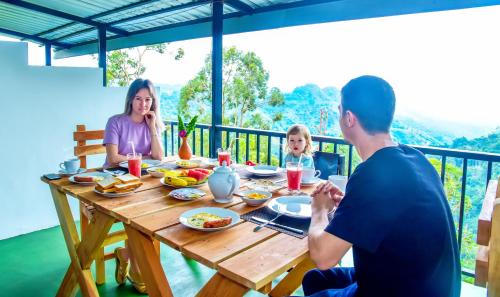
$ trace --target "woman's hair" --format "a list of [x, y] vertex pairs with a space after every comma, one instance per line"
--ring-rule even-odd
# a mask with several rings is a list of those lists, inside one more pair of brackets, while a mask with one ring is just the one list
[[290, 127], [287, 132], [286, 137], [286, 141], [287, 139], [285, 146], [287, 152], [289, 153], [291, 152], [289, 147], [288, 146], [289, 136], [292, 135], [302, 134], [304, 138], [306, 143], [305, 145], [304, 152], [302, 152], [306, 155], [311, 155], [313, 151], [312, 148], [312, 138], [309, 130], [306, 126], [298, 124], [295, 124]]
[[164, 131], [165, 127], [163, 122], [161, 118], [160, 106], [154, 85], [150, 80], [138, 78], [138, 79], [134, 80], [129, 87], [126, 97], [125, 107], [124, 114], [129, 115], [132, 113], [132, 104], [135, 97], [138, 92], [142, 89], [147, 89], [152, 99], [152, 104], [150, 110], [155, 112], [156, 118], [156, 125], [160, 132]]

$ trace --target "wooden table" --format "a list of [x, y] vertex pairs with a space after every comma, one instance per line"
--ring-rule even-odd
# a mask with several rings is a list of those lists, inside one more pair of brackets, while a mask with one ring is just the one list
[[[90, 270], [91, 264], [111, 227], [116, 220], [123, 222], [128, 237], [130, 251], [137, 260], [150, 296], [173, 296], [169, 283], [160, 263], [159, 252], [153, 244], [154, 238], [179, 251], [185, 255], [209, 267], [218, 271], [199, 292], [197, 296], [243, 296], [250, 288], [274, 296], [287, 296], [300, 286], [304, 273], [314, 267], [308, 255], [307, 238], [301, 239], [266, 228], [254, 233], [255, 224], [241, 220], [237, 225], [223, 231], [215, 232], [202, 232], [185, 227], [179, 223], [179, 216], [186, 210], [205, 206], [224, 207], [241, 214], [249, 212], [257, 208], [248, 206], [239, 198], [235, 198], [231, 203], [223, 204], [215, 203], [207, 185], [201, 188], [207, 195], [195, 201], [180, 201], [166, 196], [173, 189], [160, 184], [159, 178], [143, 176], [143, 184], [134, 195], [112, 199], [104, 197], [93, 192], [93, 186], [84, 186], [73, 184], [66, 178], [54, 181], [41, 178], [50, 188], [71, 260], [68, 269], [56, 296], [74, 296], [78, 284], [83, 296], [99, 296], [98, 292]], [[96, 211], [85, 235], [80, 241], [68, 202], [69, 196], [94, 206]], [[273, 280], [286, 271], [290, 271], [273, 289], [271, 286]], [[286, 194], [280, 191], [274, 197]], [[304, 189], [311, 191], [312, 187]]]

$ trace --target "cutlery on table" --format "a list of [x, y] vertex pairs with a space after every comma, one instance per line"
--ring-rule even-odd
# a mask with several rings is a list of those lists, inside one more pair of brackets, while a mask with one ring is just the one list
[[266, 225], [269, 225], [281, 228], [295, 233], [301, 234], [305, 233], [302, 230], [290, 227], [272, 222], [272, 220], [270, 221], [256, 217], [251, 217], [251, 219], [265, 224], [261, 225], [260, 225], [255, 228], [254, 230], [255, 232], [257, 228], [260, 227], [259, 230]]
[[[261, 229], [271, 223], [282, 215], [284, 214], [282, 213], [280, 213], [272, 219], [268, 221], [266, 221], [262, 224], [255, 227], [253, 230], [255, 232], [259, 231]], [[258, 218], [253, 217], [252, 216], [253, 220], [255, 218], [256, 221], [263, 220]]]

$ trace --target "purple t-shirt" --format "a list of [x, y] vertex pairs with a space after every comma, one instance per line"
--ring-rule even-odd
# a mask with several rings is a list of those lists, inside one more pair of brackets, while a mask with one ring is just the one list
[[[129, 115], [119, 114], [111, 117], [108, 121], [106, 125], [103, 145], [110, 144], [114, 144], [118, 145], [118, 153], [121, 155], [125, 155], [128, 153], [132, 153], [132, 147], [129, 141], [134, 142], [136, 153], [141, 153], [143, 157], [151, 155], [151, 136], [149, 127], [145, 121], [138, 123], [133, 122]], [[110, 166], [107, 159], [106, 160], [104, 167]]]

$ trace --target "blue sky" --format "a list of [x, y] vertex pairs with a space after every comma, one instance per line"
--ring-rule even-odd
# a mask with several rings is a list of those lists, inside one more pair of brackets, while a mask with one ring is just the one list
[[[500, 79], [500, 6], [482, 8], [351, 21], [288, 28], [224, 36], [224, 46], [235, 46], [243, 50], [256, 52], [262, 59], [265, 67], [270, 73], [269, 85], [278, 87], [287, 92], [298, 86], [308, 83], [315, 83], [322, 87], [329, 86], [341, 87], [351, 78], [365, 74], [377, 75], [386, 79], [394, 86], [398, 99], [397, 112], [401, 114], [489, 127], [500, 127], [500, 91], [498, 87]], [[207, 53], [211, 50], [211, 40], [209, 38], [172, 43], [171, 48], [184, 47], [186, 54], [183, 60], [175, 62], [173, 58], [152, 54], [146, 57], [147, 70], [145, 76], [157, 83], [184, 84], [199, 70]], [[96, 61], [87, 56], [55, 61], [54, 65], [96, 66]], [[30, 46], [30, 64], [43, 64], [43, 48]]]

